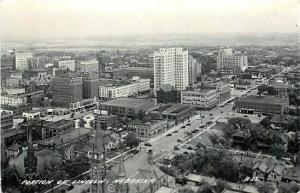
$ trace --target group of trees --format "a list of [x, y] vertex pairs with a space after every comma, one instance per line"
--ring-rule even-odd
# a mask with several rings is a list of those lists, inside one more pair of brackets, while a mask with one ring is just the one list
[[131, 148], [136, 147], [140, 144], [141, 140], [136, 136], [137, 135], [131, 132], [130, 131], [124, 139], [124, 141], [125, 145]]
[[241, 176], [248, 176], [252, 172], [251, 167], [247, 169], [243, 167], [239, 167], [239, 164], [230, 158], [228, 154], [224, 153], [224, 151], [220, 151], [212, 150], [204, 148], [199, 148], [195, 154], [191, 154], [187, 155], [183, 154], [175, 156], [172, 162], [173, 167], [174, 166], [182, 172], [191, 171], [191, 172], [210, 176], [214, 176], [227, 181], [234, 182], [238, 182], [241, 178]]
[[283, 148], [282, 147], [286, 142], [283, 138], [281, 133], [276, 132], [276, 131], [264, 128], [262, 125], [258, 124], [250, 123], [252, 122], [248, 119], [237, 117], [239, 118], [232, 118], [228, 120], [228, 123], [223, 129], [225, 139], [229, 140], [235, 132], [240, 131], [244, 132], [248, 137], [244, 140], [246, 140], [243, 147], [250, 150], [255, 151], [258, 149], [258, 146], [263, 144], [270, 147], [269, 149], [266, 149], [267, 152], [273, 155], [278, 157], [282, 157], [286, 155]]
[[218, 180], [215, 185], [210, 185], [209, 183], [205, 182], [203, 183], [199, 186], [197, 191], [193, 190], [194, 189], [187, 188], [179, 189], [179, 193], [222, 193], [225, 188], [229, 188], [229, 186], [226, 182], [222, 180]]
[[270, 95], [277, 95], [278, 93], [278, 92], [273, 86], [269, 86], [265, 84], [263, 84], [257, 87], [258, 91], [259, 96], [260, 95], [264, 93], [265, 92], [267, 92], [269, 96]]

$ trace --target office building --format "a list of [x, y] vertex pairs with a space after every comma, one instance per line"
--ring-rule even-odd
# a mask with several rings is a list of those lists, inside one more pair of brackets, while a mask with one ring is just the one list
[[142, 92], [149, 91], [150, 89], [150, 79], [141, 79], [138, 77], [134, 77], [132, 81], [128, 82], [124, 82], [124, 84], [122, 84], [122, 82], [117, 85], [113, 85], [109, 84], [104, 86], [99, 86], [99, 98], [104, 99], [112, 98], [125, 97], [131, 96]]
[[231, 86], [232, 85], [221, 82], [217, 82], [219, 83], [206, 83], [202, 84], [201, 89], [208, 90], [216, 90], [217, 96], [217, 102], [220, 103], [221, 103], [227, 100], [231, 97]]
[[168, 129], [168, 122], [165, 120], [154, 120], [147, 122], [135, 121], [128, 123], [127, 128], [128, 131], [131, 131], [137, 135], [138, 137], [149, 138], [156, 136], [164, 132]]
[[8, 130], [13, 128], [13, 113], [14, 112], [10, 111], [1, 110], [1, 132], [4, 131]]
[[80, 72], [98, 72], [99, 70], [99, 65], [97, 60], [87, 60], [85, 61], [80, 61], [76, 63], [76, 70]]
[[138, 113], [142, 112], [146, 112], [150, 109], [154, 107], [155, 107], [155, 101], [151, 99], [143, 99], [123, 98], [116, 98], [118, 99], [111, 100], [100, 104], [100, 108], [101, 110], [105, 110], [110, 114], [122, 116], [124, 117], [135, 118], [137, 117]]
[[99, 75], [95, 73], [94, 74], [90, 73], [84, 73], [83, 75], [82, 73], [82, 77], [83, 85], [82, 83], [83, 92], [82, 90], [83, 98], [84, 99], [88, 99], [96, 97], [98, 98], [98, 94], [99, 80]]
[[281, 80], [277, 80], [273, 82], [272, 81], [271, 86], [275, 88], [279, 96], [287, 97], [288, 93], [288, 83], [285, 82]]
[[16, 107], [27, 104], [27, 97], [23, 95], [1, 95], [1, 105], [5, 105], [13, 107]]
[[185, 89], [188, 86], [189, 82], [188, 77], [189, 79], [188, 68], [188, 51], [183, 51], [183, 48], [162, 48], [158, 51], [154, 52], [153, 58], [154, 64], [154, 89], [155, 91], [159, 90], [162, 86], [163, 85], [168, 84], [175, 87], [175, 89], [180, 91]]
[[64, 70], [76, 71], [75, 70], [75, 60], [67, 59], [62, 59], [64, 60], [59, 60], [55, 62], [55, 63], [59, 69]]
[[277, 96], [244, 96], [246, 97], [239, 98], [235, 100], [235, 108], [236, 108], [238, 112], [245, 113], [254, 114], [252, 113], [271, 114], [283, 114], [286, 110], [288, 106], [288, 99]]
[[248, 59], [246, 55], [237, 52], [233, 52], [231, 48], [226, 48], [228, 49], [223, 49], [219, 50], [217, 60], [217, 71], [223, 74], [235, 74], [246, 70], [248, 66]]
[[65, 74], [60, 76], [52, 78], [52, 89], [53, 101], [53, 105], [63, 107], [69, 107], [70, 102], [71, 103], [80, 102], [82, 99], [82, 77], [75, 75], [67, 74]]
[[25, 70], [29, 70], [30, 68], [33, 56], [33, 54], [31, 53], [16, 53], [15, 56], [15, 69], [18, 70], [24, 71]]
[[198, 89], [195, 89], [191, 90], [181, 91], [181, 103], [184, 104], [194, 105], [198, 107], [196, 108], [206, 109], [210, 109], [216, 106], [218, 102], [218, 95], [216, 90], [215, 89], [211, 90], [204, 90]]

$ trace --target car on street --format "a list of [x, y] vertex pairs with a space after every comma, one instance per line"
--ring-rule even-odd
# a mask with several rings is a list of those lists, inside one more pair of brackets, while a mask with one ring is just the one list
[[167, 136], [172, 136], [171, 132], [170, 134], [165, 135]]
[[211, 116], [214, 114], [210, 113], [210, 117]]
[[186, 126], [182, 126], [181, 128], [186, 128]]
[[177, 142], [183, 142], [182, 139], [177, 139]]
[[191, 123], [187, 123], [186, 126], [191, 126]]
[[213, 123], [212, 121], [209, 121], [205, 124], [209, 125]]
[[149, 143], [145, 143], [145, 146], [147, 146], [151, 147], [152, 145]]
[[200, 125], [199, 128], [204, 128], [206, 126], [204, 125]]
[[176, 130], [174, 131], [172, 132], [174, 133], [178, 133], [178, 131]]

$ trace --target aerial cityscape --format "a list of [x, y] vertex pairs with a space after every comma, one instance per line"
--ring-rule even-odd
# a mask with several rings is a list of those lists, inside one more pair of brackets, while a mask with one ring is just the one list
[[[241, 2], [230, 0], [225, 3], [220, 0], [205, 1], [181, 0], [177, 1], [161, 0], [122, 1], [116, 0], [83, 1], [79, 0], [11, 1], [4, 0], [2, 4], [1, 59], [1, 192], [6, 193], [296, 193], [300, 191], [300, 33], [296, 17], [300, 1], [288, 0], [284, 3], [274, 0], [262, 2], [257, 0]], [[272, 17], [281, 19], [270, 22]]]

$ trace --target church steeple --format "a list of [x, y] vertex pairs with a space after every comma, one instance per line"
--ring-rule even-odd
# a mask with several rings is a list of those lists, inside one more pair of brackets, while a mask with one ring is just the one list
[[[105, 148], [104, 133], [101, 127], [100, 121], [100, 117], [96, 114], [95, 115], [95, 119], [97, 120], [96, 125], [96, 132], [94, 141], [93, 145], [93, 149], [91, 161], [92, 172], [91, 173], [91, 179], [100, 181], [100, 180], [104, 181], [106, 176], [106, 165], [105, 152]], [[104, 193], [106, 192], [105, 183], [99, 183], [97, 184], [93, 184], [92, 187], [92, 193]]]
[[34, 155], [34, 151], [32, 143], [32, 129], [33, 128], [29, 127], [27, 129], [27, 142], [28, 144], [27, 155], [28, 156], [24, 157], [24, 164], [25, 174], [26, 178], [31, 179], [35, 179], [33, 178], [37, 177], [37, 158], [35, 154]]
[[119, 166], [117, 176], [121, 178], [125, 178], [126, 176], [125, 168], [124, 164], [123, 157], [122, 157], [119, 162]]
[[[126, 174], [125, 167], [123, 159], [123, 156], [121, 156], [121, 158], [119, 162], [119, 165], [117, 173], [117, 178], [122, 179], [122, 178], [126, 178], [127, 175]], [[125, 183], [117, 183], [116, 189], [116, 193], [128, 193], [129, 191], [129, 185]]]

